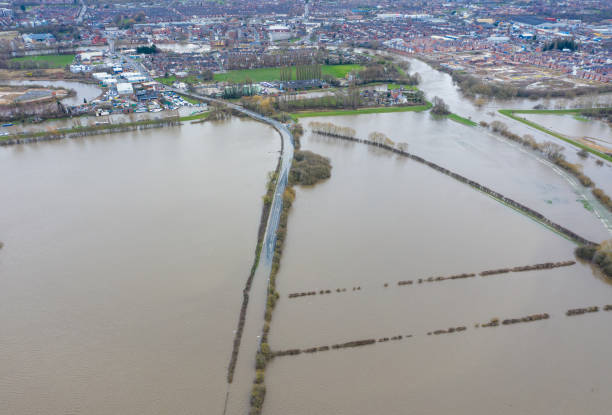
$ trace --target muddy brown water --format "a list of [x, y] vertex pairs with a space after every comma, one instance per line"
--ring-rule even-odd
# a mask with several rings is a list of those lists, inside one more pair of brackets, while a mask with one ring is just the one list
[[[569, 267], [397, 287], [397, 281], [573, 258], [574, 244], [518, 213], [460, 183], [455, 182], [429, 168], [364, 145], [307, 134], [302, 147], [332, 158], [333, 174], [329, 180], [312, 188], [298, 188], [288, 226], [288, 236], [277, 284], [281, 297], [273, 318], [270, 339], [272, 350], [312, 347], [362, 339], [412, 334], [412, 338], [360, 348], [278, 358], [267, 367], [265, 414], [327, 414], [410, 413], [437, 414], [449, 411], [460, 414], [607, 413], [612, 400], [604, 387], [612, 381], [608, 353], [612, 345], [611, 314], [603, 312], [569, 319], [564, 315], [568, 308], [612, 303], [612, 284], [594, 275], [590, 267], [579, 263]], [[515, 159], [500, 146], [500, 159], [479, 162], [465, 152], [450, 131], [439, 137], [418, 138], [422, 132], [416, 123], [405, 129], [412, 152], [437, 160], [441, 165], [471, 173], [466, 175], [532, 205], [551, 206], [546, 213], [557, 217], [578, 231], [605, 236], [608, 231], [573, 199], [571, 187], [545, 166], [526, 157]], [[486, 323], [492, 318], [516, 318], [537, 313], [550, 313], [550, 320], [489, 328], [474, 328], [475, 323]], [[345, 287], [347, 292], [289, 300], [288, 293]], [[466, 325], [466, 332], [428, 337], [426, 332]], [[336, 119], [363, 131], [358, 119]], [[431, 140], [451, 142], [446, 149], [434, 146]], [[549, 197], [564, 203], [540, 204]]]
[[172, 128], [0, 148], [1, 199], [0, 238], [5, 245], [0, 254], [0, 414], [69, 413], [106, 414], [113, 413], [186, 414], [223, 412], [226, 389], [226, 372], [244, 286], [253, 258], [267, 173], [275, 168], [280, 144], [276, 131], [257, 122], [235, 119], [225, 123], [209, 123]]
[[[303, 147], [332, 158], [333, 178], [313, 188], [300, 188], [290, 218], [287, 243], [278, 280], [281, 298], [274, 315], [270, 341], [274, 349], [327, 345], [365, 338], [412, 334], [413, 338], [361, 348], [282, 358], [268, 366], [266, 414], [353, 413], [442, 413], [604, 413], [611, 403], [605, 387], [612, 380], [605, 354], [612, 344], [608, 330], [612, 312], [565, 319], [566, 309], [612, 303], [612, 287], [583, 264], [565, 268], [401, 287], [394, 285], [401, 280], [572, 259], [573, 244], [535, 222], [464, 185], [417, 163], [365, 145], [306, 135]], [[225, 374], [245, 280], [251, 265], [267, 171], [275, 169], [279, 145], [277, 133], [263, 125], [238, 119], [222, 124], [213, 123], [12, 147], [0, 149], [1, 196], [0, 239], [5, 243], [0, 262], [0, 413], [223, 413], [227, 389]], [[408, 141], [410, 152], [451, 169], [520, 202], [589, 239], [599, 240], [611, 237], [603, 221], [582, 205], [591, 202], [588, 192], [538, 158], [485, 132], [420, 112], [320, 118], [355, 128], [360, 138], [380, 130], [396, 141]], [[479, 110], [462, 99], [447, 76], [422, 66], [414, 66], [423, 75], [426, 94], [445, 96], [453, 111], [476, 120], [500, 118], [489, 114], [497, 103]], [[227, 414], [245, 414], [255, 349], [241, 349]], [[257, 274], [247, 319], [252, 319], [242, 344], [256, 345], [265, 302], [265, 271]], [[472, 325], [493, 318], [512, 318], [547, 312], [550, 320], [477, 330]], [[601, 186], [612, 186], [610, 166], [597, 167], [590, 157], [584, 169]], [[348, 292], [288, 301], [285, 296], [291, 292], [343, 288]], [[426, 337], [427, 331], [467, 325], [464, 333]], [[540, 134], [504, 118], [518, 132]], [[517, 107], [530, 108], [527, 100]]]

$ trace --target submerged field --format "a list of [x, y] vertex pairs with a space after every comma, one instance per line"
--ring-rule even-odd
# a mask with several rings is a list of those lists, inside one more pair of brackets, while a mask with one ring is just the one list
[[252, 263], [268, 171], [275, 169], [279, 140], [275, 131], [263, 124], [241, 119], [219, 122], [0, 148], [0, 171], [5, 180], [19, 185], [0, 187], [3, 204], [0, 225], [4, 246], [0, 252], [0, 368], [0, 412], [17, 414], [44, 413], [170, 413], [175, 414], [222, 413], [225, 401], [227, 368], [244, 285]]
[[[333, 177], [313, 188], [299, 188], [290, 218], [288, 236], [277, 284], [280, 296], [270, 331], [270, 345], [273, 350], [318, 347], [362, 339], [404, 336], [400, 339], [362, 347], [275, 358], [266, 371], [267, 396], [264, 411], [267, 415], [330, 412], [339, 414], [406, 413], [406, 408], [419, 413], [436, 414], [450, 410], [459, 414], [485, 413], [526, 414], [585, 410], [595, 414], [605, 414], [612, 400], [601, 386], [612, 382], [606, 355], [612, 343], [608, 328], [612, 313], [602, 312], [589, 316], [565, 317], [569, 308], [612, 303], [612, 284], [593, 275], [589, 266], [578, 264], [561, 268], [418, 284], [417, 279], [483, 271], [490, 269], [573, 259], [574, 244], [492, 199], [425, 166], [371, 147], [326, 137], [306, 135], [302, 147], [332, 159]], [[354, 126], [362, 137], [383, 125], [403, 132], [412, 152], [436, 161], [528, 204], [540, 207], [570, 227], [601, 239], [609, 234], [602, 224], [571, 197], [572, 188], [546, 166], [472, 128], [460, 126], [449, 120], [430, 121], [425, 114], [407, 113], [335, 118], [334, 122]], [[550, 319], [507, 326], [475, 328], [494, 319], [518, 318], [539, 313], [549, 313]], [[463, 325], [465, 331], [435, 336], [426, 333]], [[290, 293], [316, 291], [317, 295], [289, 299]], [[436, 123], [437, 138], [426, 135], [431, 121]], [[492, 147], [500, 151], [489, 161], [485, 155]], [[404, 280], [413, 280], [411, 285], [397, 285]], [[523, 160], [519, 170], [513, 157]], [[453, 134], [451, 129], [466, 128]]]

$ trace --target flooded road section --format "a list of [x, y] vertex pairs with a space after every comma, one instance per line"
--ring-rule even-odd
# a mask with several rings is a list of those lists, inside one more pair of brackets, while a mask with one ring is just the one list
[[[298, 188], [288, 226], [289, 230], [277, 284], [281, 297], [275, 310], [269, 341], [273, 350], [322, 346], [362, 339], [412, 335], [401, 340], [355, 348], [275, 358], [266, 369], [266, 415], [331, 413], [338, 414], [397, 414], [484, 413], [507, 414], [576, 413], [607, 414], [612, 401], [606, 387], [612, 380], [612, 367], [607, 356], [612, 345], [612, 312], [599, 312], [588, 316], [566, 317], [564, 312], [571, 308], [612, 303], [612, 285], [594, 274], [590, 267], [580, 264], [554, 269], [418, 284], [416, 279], [546, 262], [572, 260], [574, 244], [494, 200], [427, 167], [365, 145], [306, 134], [302, 147], [331, 158], [334, 170], [331, 179], [312, 188]], [[536, 162], [521, 161], [522, 176], [513, 168], [509, 154], [494, 162], [506, 177], [493, 175], [494, 167], [486, 169], [489, 160], [478, 165], [482, 174], [468, 176], [504, 193], [526, 186], [526, 191], [515, 191], [529, 207], [550, 192], [561, 196], [565, 185]], [[473, 326], [495, 319], [517, 318], [537, 313], [550, 313], [548, 320], [486, 328]], [[571, 223], [560, 222], [579, 232], [597, 232], [597, 223], [584, 214]], [[456, 149], [454, 163], [448, 168], [469, 170], [475, 159]], [[580, 216], [582, 207], [570, 199], [559, 207], [559, 217]], [[331, 289], [331, 294], [288, 299], [289, 293]], [[465, 325], [466, 331], [428, 337], [427, 332]], [[441, 148], [432, 147], [425, 157], [451, 161]], [[397, 286], [398, 280], [415, 280], [413, 285]], [[352, 119], [359, 136], [368, 134]], [[518, 179], [538, 185], [519, 186]], [[428, 148], [430, 142], [418, 144], [421, 149]], [[419, 154], [412, 142], [410, 151]], [[336, 288], [348, 288], [337, 294]]]
[[235, 118], [228, 122], [203, 124], [0, 148], [1, 239], [5, 244], [0, 256], [0, 413], [84, 413], [93, 414], [130, 413], [167, 414], [222, 413], [227, 389], [226, 374], [244, 286], [253, 258], [267, 174], [277, 166], [279, 143], [278, 133], [264, 124]]

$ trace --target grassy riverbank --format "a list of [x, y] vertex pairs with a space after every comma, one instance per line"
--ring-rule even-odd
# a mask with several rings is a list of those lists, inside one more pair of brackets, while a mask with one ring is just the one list
[[522, 110], [500, 109], [499, 113], [529, 126], [552, 136], [568, 143], [578, 148], [582, 149], [608, 161], [612, 162], [612, 157], [606, 154], [567, 137], [552, 130], [550, 130], [539, 124], [517, 115], [515, 114], [557, 114], [561, 115], [566, 114], [578, 114], [585, 110], [581, 109], [546, 110]]
[[206, 111], [201, 113], [187, 116], [180, 117], [179, 120], [179, 121], [184, 122], [188, 121], [199, 120], [207, 117], [210, 113], [210, 111]]
[[293, 119], [312, 117], [333, 116], [366, 114], [400, 112], [407, 112], [411, 111], [418, 112], [425, 111], [431, 108], [432, 104], [428, 102], [427, 104], [415, 106], [400, 106], [384, 107], [362, 108], [351, 110], [330, 110], [308, 111], [294, 113], [290, 114]]
[[452, 113], [448, 115], [448, 118], [456, 122], [469, 126], [476, 126], [479, 125], [475, 122], [469, 119], [465, 118], [453, 113]]

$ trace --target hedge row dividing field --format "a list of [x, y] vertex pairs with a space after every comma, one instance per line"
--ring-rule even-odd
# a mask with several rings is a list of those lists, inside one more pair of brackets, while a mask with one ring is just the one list
[[[516, 272], [520, 272], [540, 270], [550, 269], [574, 265], [576, 262], [572, 260], [558, 262], [550, 262], [531, 265], [517, 266], [510, 268], [504, 268], [489, 270], [485, 270], [478, 273], [481, 277]], [[449, 276], [442, 276], [422, 278], [415, 280], [403, 280], [397, 282], [397, 286], [402, 286], [461, 279], [473, 278], [477, 273], [463, 273]], [[347, 292], [347, 288], [337, 288], [333, 290], [329, 289], [314, 290], [303, 292], [291, 293], [287, 295], [290, 299], [309, 296], [322, 295]], [[361, 291], [361, 286], [356, 286], [352, 288], [352, 292]], [[390, 285], [385, 282], [384, 287], [386, 288]]]

